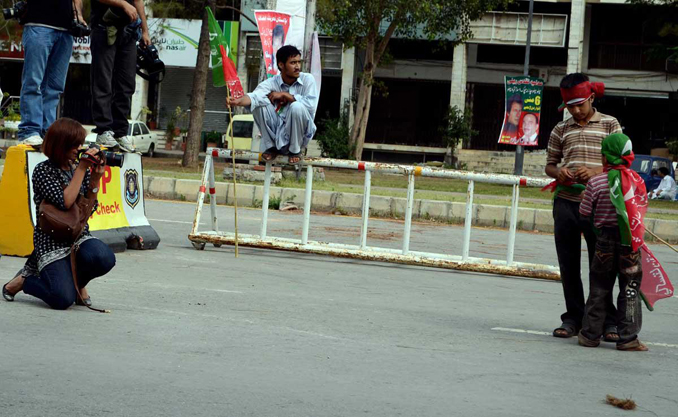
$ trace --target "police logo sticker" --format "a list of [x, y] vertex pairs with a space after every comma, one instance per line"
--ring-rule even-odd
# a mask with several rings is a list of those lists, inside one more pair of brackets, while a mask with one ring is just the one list
[[126, 170], [124, 175], [125, 181], [125, 199], [127, 203], [131, 208], [135, 208], [140, 200], [140, 193], [138, 181], [138, 172], [133, 169], [129, 170]]

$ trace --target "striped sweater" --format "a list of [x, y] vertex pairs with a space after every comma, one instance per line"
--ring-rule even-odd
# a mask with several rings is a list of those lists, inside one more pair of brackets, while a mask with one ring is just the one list
[[[603, 139], [613, 133], [621, 133], [622, 129], [616, 118], [595, 111], [593, 116], [586, 125], [581, 126], [572, 118], [568, 119], [557, 124], [551, 134], [548, 146], [547, 164], [560, 165], [573, 171], [582, 166], [593, 168], [602, 166], [601, 157], [601, 144]], [[557, 196], [568, 200], [577, 202], [581, 201], [581, 195], [575, 195], [562, 191]]]
[[608, 175], [606, 171], [591, 178], [587, 185], [583, 195], [579, 210], [581, 216], [586, 217], [593, 215], [593, 223], [596, 228], [613, 227], [618, 227], [616, 209], [610, 197]]

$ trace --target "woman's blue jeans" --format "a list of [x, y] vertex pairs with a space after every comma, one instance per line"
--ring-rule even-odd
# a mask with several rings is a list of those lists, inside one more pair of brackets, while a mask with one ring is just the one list
[[[24, 293], [37, 297], [47, 303], [51, 308], [61, 310], [67, 309], [75, 302], [77, 297], [72, 274], [70, 256], [51, 263], [43, 268], [39, 276], [32, 276], [26, 277], [23, 288]], [[93, 279], [105, 275], [115, 266], [115, 256], [109, 247], [98, 239], [89, 239], [82, 243], [76, 255], [77, 274], [79, 287], [83, 288]]]

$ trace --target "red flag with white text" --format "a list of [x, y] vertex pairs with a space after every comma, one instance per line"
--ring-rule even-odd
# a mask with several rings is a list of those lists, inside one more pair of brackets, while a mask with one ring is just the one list
[[654, 303], [660, 299], [673, 297], [674, 292], [674, 288], [667, 274], [657, 259], [647, 246], [644, 243], [640, 248], [641, 253], [643, 274], [640, 288], [643, 300], [650, 311], [654, 310]]

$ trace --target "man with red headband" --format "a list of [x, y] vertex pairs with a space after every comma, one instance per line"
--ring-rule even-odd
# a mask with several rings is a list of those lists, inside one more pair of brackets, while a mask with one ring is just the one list
[[[613, 133], [622, 133], [621, 127], [616, 118], [598, 112], [593, 106], [594, 99], [603, 95], [604, 83], [591, 83], [586, 75], [579, 73], [567, 74], [562, 80], [560, 86], [563, 103], [560, 107], [561, 111], [566, 108], [572, 117], [557, 124], [553, 130], [549, 139], [547, 163], [545, 170], [546, 174], [555, 179], [552, 189], [555, 193], [553, 211], [555, 240], [566, 306], [566, 311], [561, 317], [562, 325], [554, 330], [553, 336], [564, 338], [576, 336], [582, 325], [585, 307], [585, 301], [581, 275], [581, 235], [583, 234], [587, 244], [589, 265], [591, 265], [595, 251], [596, 236], [589, 223], [579, 216], [579, 208], [585, 186], [589, 179], [603, 171], [601, 159], [601, 144], [603, 139]], [[610, 293], [606, 300], [606, 313], [604, 337], [606, 341], [615, 342], [619, 340], [615, 319], [616, 311]]]

